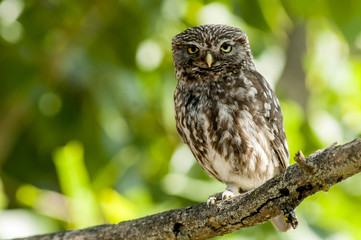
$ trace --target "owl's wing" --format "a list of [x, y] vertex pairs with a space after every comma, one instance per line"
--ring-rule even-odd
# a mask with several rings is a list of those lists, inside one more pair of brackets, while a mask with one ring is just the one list
[[274, 161], [277, 161], [279, 163], [280, 167], [279, 171], [281, 171], [289, 165], [289, 152], [285, 133], [283, 123], [283, 116], [280, 104], [274, 92], [268, 83], [263, 76], [256, 71], [249, 71], [246, 76], [251, 79], [256, 89], [258, 89], [258, 98], [259, 116], [262, 122], [265, 122], [271, 135], [270, 145], [273, 151]]
[[287, 167], [289, 166], [289, 153], [288, 149], [287, 142], [282, 142], [278, 139], [276, 139], [271, 142], [271, 143], [274, 153], [274, 155], [279, 163], [281, 167], [281, 171]]

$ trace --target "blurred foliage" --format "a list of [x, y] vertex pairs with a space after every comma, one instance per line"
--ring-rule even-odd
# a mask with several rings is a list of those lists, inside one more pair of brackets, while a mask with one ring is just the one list
[[[280, 99], [284, 114], [285, 127], [292, 155], [299, 149], [308, 154], [333, 142], [345, 143], [361, 135], [361, 2], [357, 0], [338, 1], [334, 0], [305, 1], [267, 0], [248, 1], [244, 0], [140, 0], [82, 1], [58, 0], [1, 0], [0, 6], [0, 239], [122, 221], [205, 201], [209, 195], [223, 190], [224, 186], [209, 178], [195, 161], [189, 151], [180, 141], [175, 129], [172, 95], [176, 84], [171, 53], [171, 38], [188, 27], [205, 23], [225, 23], [239, 27], [248, 34], [258, 69], [275, 88]], [[361, 239], [361, 227], [359, 221], [359, 206], [361, 202], [361, 177], [358, 175], [334, 187], [327, 193], [320, 193], [308, 199], [297, 209], [300, 225], [297, 230], [284, 234], [277, 233], [270, 224], [265, 224], [231, 234], [218, 239]], [[286, 65], [292, 76], [305, 76], [278, 82]], [[289, 64], [291, 57], [300, 60], [298, 64]], [[300, 35], [294, 35], [296, 27], [303, 29]], [[307, 103], [298, 102], [298, 96], [303, 96]], [[301, 49], [296, 40], [304, 44], [305, 50]], [[289, 89], [300, 84], [303, 88]], [[281, 84], [290, 88], [281, 90]]]

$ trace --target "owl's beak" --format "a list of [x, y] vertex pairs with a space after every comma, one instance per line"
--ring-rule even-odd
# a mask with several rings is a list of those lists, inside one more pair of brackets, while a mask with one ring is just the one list
[[207, 59], [205, 59], [207, 64], [209, 68], [212, 66], [213, 60], [213, 55], [212, 57], [211, 53], [207, 53], [206, 58]]

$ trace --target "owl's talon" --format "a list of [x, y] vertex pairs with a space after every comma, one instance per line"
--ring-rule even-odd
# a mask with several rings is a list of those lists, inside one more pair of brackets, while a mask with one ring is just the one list
[[225, 190], [222, 194], [222, 200], [223, 200], [234, 197], [237, 195], [233, 192], [228, 190]]
[[206, 203], [208, 207], [209, 206], [210, 206], [221, 200], [222, 200], [222, 196], [221, 194], [223, 193], [217, 193], [214, 195], [209, 197]]
[[206, 201], [207, 206], [214, 205], [216, 202], [217, 198], [214, 196], [212, 196], [208, 198], [207, 203]]

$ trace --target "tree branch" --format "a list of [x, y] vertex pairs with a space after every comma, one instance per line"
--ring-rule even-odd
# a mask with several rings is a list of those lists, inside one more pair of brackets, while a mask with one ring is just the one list
[[243, 195], [222, 201], [208, 207], [205, 202], [187, 207], [168, 211], [134, 220], [122, 222], [118, 224], [105, 224], [80, 230], [66, 231], [22, 239], [40, 240], [55, 239], [160, 239], [206, 239], [222, 235], [263, 223], [280, 214], [283, 209], [288, 208], [294, 209], [307, 197], [321, 191], [326, 191], [332, 186], [361, 171], [361, 137], [346, 144], [339, 146], [332, 145], [316, 152], [306, 159], [302, 154], [295, 155], [296, 160], [300, 164], [294, 164], [256, 189]]

